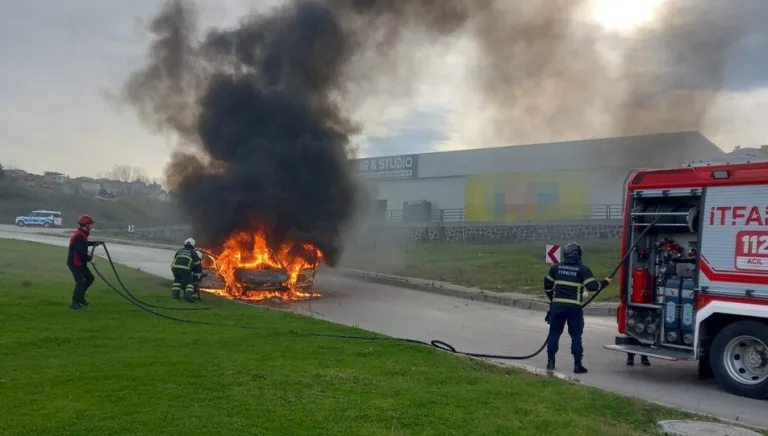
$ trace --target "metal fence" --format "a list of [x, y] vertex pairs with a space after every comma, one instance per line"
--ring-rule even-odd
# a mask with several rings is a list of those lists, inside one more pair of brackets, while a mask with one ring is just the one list
[[[585, 220], [621, 220], [623, 214], [622, 205], [618, 204], [596, 204], [590, 206], [589, 216], [581, 219]], [[457, 223], [466, 222], [466, 208], [454, 208], [452, 209], [436, 209], [431, 211], [431, 218], [429, 222], [434, 222]], [[403, 210], [388, 210], [385, 216], [386, 222], [403, 222]], [[554, 219], [551, 221], [571, 221], [574, 219]]]
[[[622, 205], [618, 204], [600, 204], [598, 205], [591, 205], [589, 216], [579, 219], [553, 219], [549, 222], [558, 223], [556, 222], [589, 221], [621, 220], [623, 213]], [[187, 225], [176, 225], [174, 226], [168, 226], [135, 228], [132, 226], [119, 230], [122, 232], [153, 236], [154, 237], [172, 237], [177, 239], [191, 231], [191, 226]], [[466, 209], [462, 208], [454, 208], [450, 209], [438, 209], [432, 210], [430, 220], [426, 222], [445, 223], [462, 223], [466, 222]], [[399, 223], [403, 222], [403, 210], [388, 210], [385, 216], [386, 222], [395, 223]], [[487, 223], [476, 223], [479, 224], [504, 224], [501, 222]], [[536, 222], [546, 222], [543, 220], [536, 220]], [[409, 221], [412, 222], [424, 222], [426, 221]]]

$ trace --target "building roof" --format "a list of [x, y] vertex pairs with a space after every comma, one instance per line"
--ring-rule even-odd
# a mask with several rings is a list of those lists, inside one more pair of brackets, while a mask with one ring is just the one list
[[694, 160], [709, 160], [724, 157], [725, 153], [698, 131], [592, 139], [585, 140], [464, 150], [423, 153], [418, 155], [418, 177], [441, 177], [474, 174], [485, 174], [532, 171], [586, 170], [676, 167]]

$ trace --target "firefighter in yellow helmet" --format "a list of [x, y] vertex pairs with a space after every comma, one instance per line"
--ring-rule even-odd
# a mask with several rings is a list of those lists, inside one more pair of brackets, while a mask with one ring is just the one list
[[192, 238], [187, 238], [184, 243], [184, 247], [179, 250], [175, 253], [171, 268], [174, 279], [172, 286], [172, 298], [179, 299], [182, 292], [185, 300], [192, 302], [199, 298], [199, 294], [197, 290], [197, 283], [202, 279], [202, 261], [195, 249], [196, 241]]

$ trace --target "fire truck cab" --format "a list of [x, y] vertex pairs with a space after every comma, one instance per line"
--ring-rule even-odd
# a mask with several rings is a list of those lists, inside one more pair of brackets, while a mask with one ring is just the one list
[[[619, 278], [620, 302], [617, 318], [619, 336], [606, 349], [671, 361], [699, 361], [699, 379], [714, 377], [731, 394], [753, 398], [768, 398], [768, 159], [693, 163], [680, 168], [633, 171], [626, 180], [622, 250], [639, 243], [622, 265]], [[638, 241], [641, 231], [653, 227]]]

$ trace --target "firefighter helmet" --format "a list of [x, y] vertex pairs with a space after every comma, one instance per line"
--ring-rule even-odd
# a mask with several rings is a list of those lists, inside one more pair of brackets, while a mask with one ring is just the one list
[[78, 225], [83, 226], [87, 225], [95, 223], [94, 222], [94, 220], [88, 215], [81, 215], [78, 219]]
[[192, 238], [188, 238], [184, 241], [184, 245], [191, 245], [193, 248], [196, 244], [196, 241]]
[[564, 247], [563, 254], [566, 259], [580, 259], [583, 255], [581, 247], [578, 243], [574, 242], [570, 242]]

